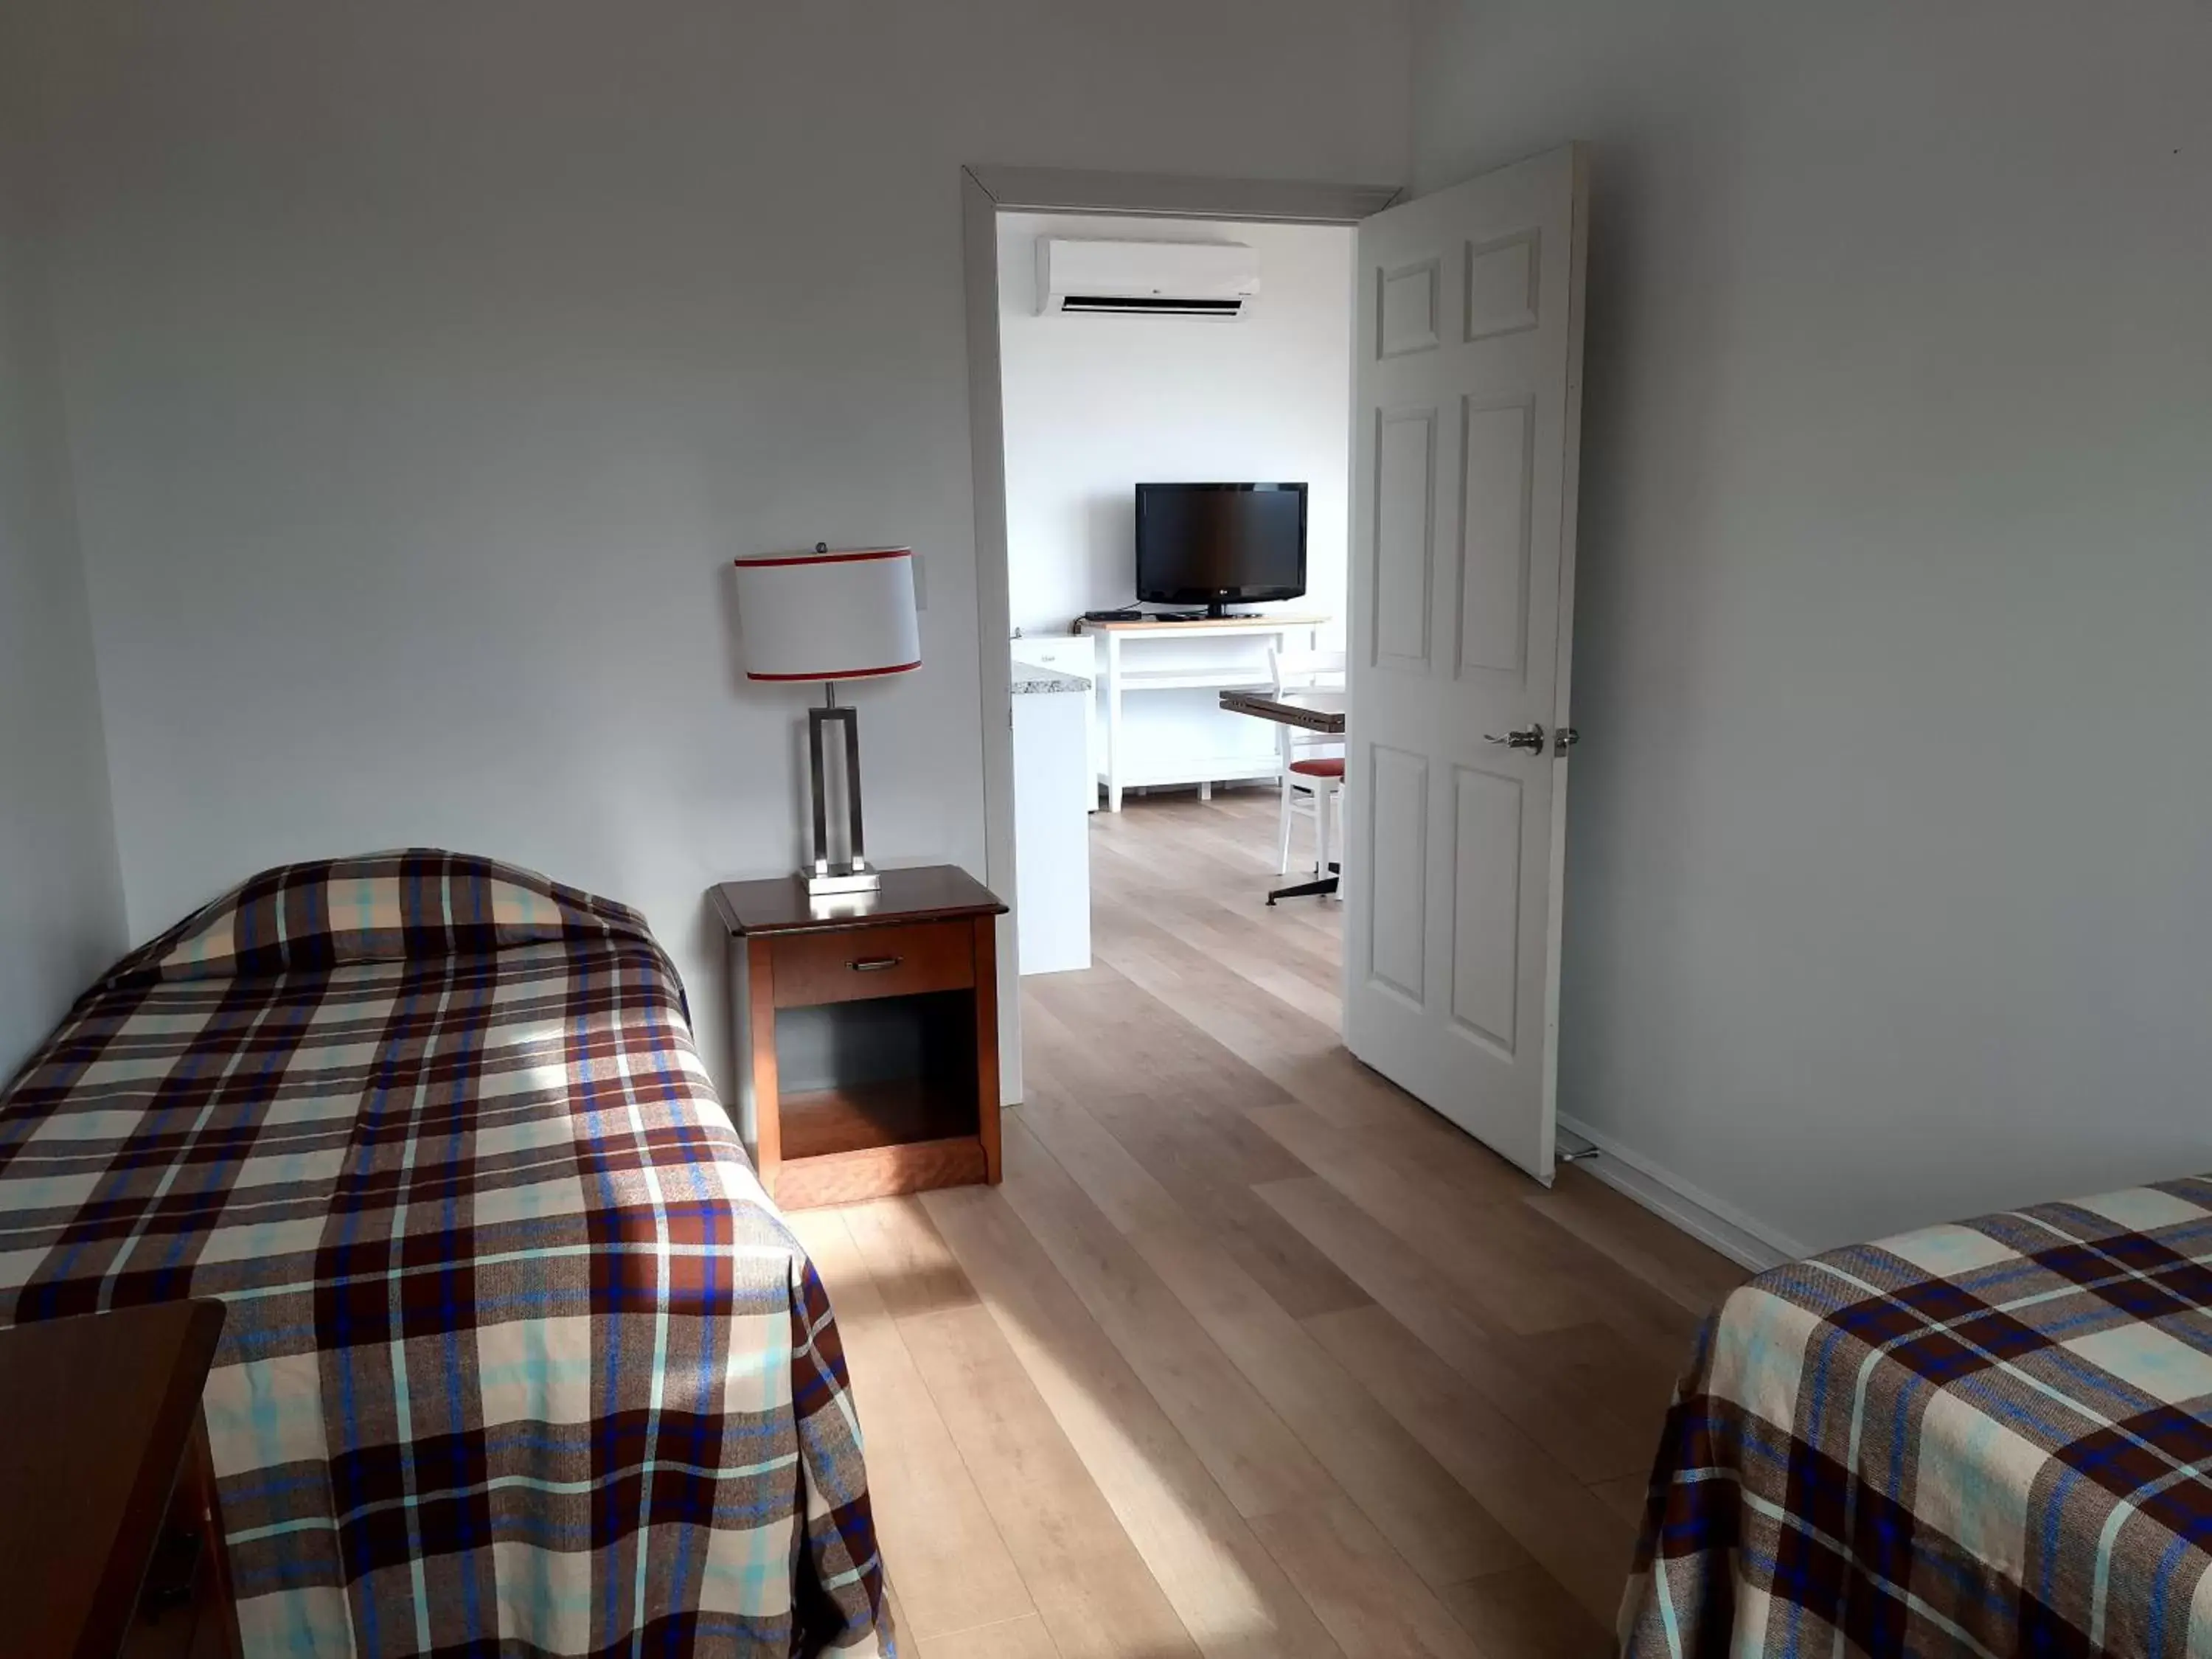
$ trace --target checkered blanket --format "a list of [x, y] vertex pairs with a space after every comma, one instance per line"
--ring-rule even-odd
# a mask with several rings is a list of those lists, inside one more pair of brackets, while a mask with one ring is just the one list
[[1796, 1654], [2212, 1656], [2212, 1178], [2195, 1178], [1937, 1227], [1826, 1255], [1765, 1274], [1731, 1295], [1710, 1324], [1669, 1417], [1621, 1624], [1631, 1656]]
[[416, 851], [283, 868], [258, 878], [118, 963], [0, 1096], [0, 1319], [41, 1320], [191, 1296], [222, 1297], [228, 1316], [204, 1404], [248, 1652], [575, 1655], [892, 1651], [856, 1425], [832, 1313], [817, 1274], [764, 1196], [696, 1054], [678, 975], [635, 913], [514, 868]]

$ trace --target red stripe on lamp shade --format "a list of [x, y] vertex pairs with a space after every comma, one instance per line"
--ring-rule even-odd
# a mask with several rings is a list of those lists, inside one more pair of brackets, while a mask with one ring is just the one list
[[911, 548], [891, 548], [849, 550], [753, 558], [741, 558], [732, 561], [738, 567], [763, 568], [875, 560], [911, 556]]
[[922, 665], [919, 659], [906, 664], [867, 669], [797, 673], [765, 674], [747, 672], [748, 679], [766, 682], [815, 682], [879, 677], [902, 673], [917, 669]]

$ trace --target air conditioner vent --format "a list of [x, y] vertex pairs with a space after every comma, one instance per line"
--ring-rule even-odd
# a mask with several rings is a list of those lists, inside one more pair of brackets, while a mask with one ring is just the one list
[[1071, 313], [1237, 319], [1260, 290], [1256, 258], [1251, 248], [1241, 244], [1155, 241], [1116, 241], [1042, 238], [1038, 241], [1039, 314]]
[[1116, 296], [1086, 295], [1063, 295], [1057, 308], [1063, 313], [1074, 313], [1235, 317], [1241, 313], [1245, 301], [1237, 299], [1218, 300], [1187, 299], [1145, 296]]

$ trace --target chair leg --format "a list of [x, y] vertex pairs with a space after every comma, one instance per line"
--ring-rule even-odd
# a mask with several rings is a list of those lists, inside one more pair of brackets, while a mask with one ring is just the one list
[[1337, 792], [1332, 782], [1317, 790], [1316, 798], [1316, 878], [1326, 877], [1330, 857], [1330, 829], [1334, 805]]
[[1292, 786], [1286, 772], [1281, 783], [1279, 830], [1279, 851], [1277, 875], [1287, 873], [1291, 842], [1292, 810]]

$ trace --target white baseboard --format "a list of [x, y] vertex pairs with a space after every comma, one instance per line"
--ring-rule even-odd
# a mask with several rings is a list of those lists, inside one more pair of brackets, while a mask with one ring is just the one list
[[1601, 1155], [1579, 1165], [1589, 1174], [1741, 1266], [1758, 1272], [1813, 1253], [1808, 1249], [1624, 1146], [1616, 1139], [1562, 1112], [1558, 1118], [1559, 1125], [1593, 1144]]

